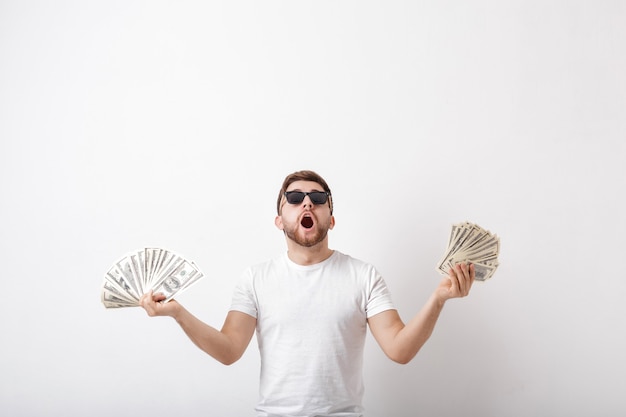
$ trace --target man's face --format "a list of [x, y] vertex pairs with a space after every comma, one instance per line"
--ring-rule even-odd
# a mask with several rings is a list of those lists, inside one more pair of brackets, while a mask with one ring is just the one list
[[[313, 204], [309, 196], [305, 196], [303, 201], [298, 204], [290, 204], [283, 198], [280, 215], [276, 217], [275, 222], [276, 226], [283, 231], [288, 238], [298, 244], [305, 247], [312, 247], [323, 241], [327, 236], [327, 232], [334, 227], [334, 218], [331, 214], [328, 202], [324, 204]], [[289, 185], [286, 192], [293, 191], [299, 191], [306, 192], [319, 191], [323, 192], [325, 190], [318, 183], [310, 181], [296, 181]]]

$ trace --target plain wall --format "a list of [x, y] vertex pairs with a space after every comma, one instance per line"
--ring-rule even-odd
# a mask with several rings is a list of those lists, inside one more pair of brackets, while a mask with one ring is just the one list
[[285, 252], [284, 238], [274, 225], [276, 194], [285, 175], [299, 169], [314, 169], [327, 179], [334, 194], [337, 225], [330, 233], [331, 247], [374, 264], [383, 274], [405, 321], [417, 312], [441, 279], [435, 270], [453, 223], [470, 220], [501, 236], [500, 269], [490, 281], [476, 284], [468, 298], [448, 302], [432, 338], [408, 366], [391, 363], [368, 334], [365, 363], [367, 417], [459, 416], [616, 416], [625, 414], [626, 291], [624, 194], [626, 181], [626, 3], [618, 1], [549, 1], [326, 2], [4, 1], [0, 3], [0, 256], [2, 264], [0, 315], [0, 414], [8, 416], [252, 416], [257, 394], [259, 358], [255, 338], [241, 361], [227, 368], [198, 350], [170, 318], [148, 318], [142, 309], [105, 310], [99, 299], [104, 272], [127, 251], [155, 245], [178, 251], [198, 264], [207, 276], [178, 300], [209, 325], [222, 326], [233, 288], [245, 267]]

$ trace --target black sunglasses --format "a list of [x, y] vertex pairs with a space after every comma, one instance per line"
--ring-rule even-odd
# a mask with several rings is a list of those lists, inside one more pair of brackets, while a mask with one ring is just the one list
[[327, 203], [329, 195], [329, 192], [317, 191], [308, 192], [294, 191], [288, 191], [284, 193], [284, 195], [288, 203], [291, 204], [299, 204], [303, 201], [306, 196], [308, 196], [313, 204], [319, 205]]

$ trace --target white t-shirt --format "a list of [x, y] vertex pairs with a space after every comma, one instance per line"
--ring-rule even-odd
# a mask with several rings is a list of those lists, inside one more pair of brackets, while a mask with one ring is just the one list
[[261, 358], [260, 397], [256, 408], [259, 417], [323, 417], [327, 416], [362, 417], [363, 380], [362, 376], [363, 350], [367, 326], [367, 318], [394, 307], [385, 282], [373, 266], [336, 251], [328, 259], [318, 264], [306, 266], [299, 265], [291, 261], [286, 254], [246, 270], [241, 281], [234, 291], [231, 309], [245, 313], [257, 318], [256, 332]]

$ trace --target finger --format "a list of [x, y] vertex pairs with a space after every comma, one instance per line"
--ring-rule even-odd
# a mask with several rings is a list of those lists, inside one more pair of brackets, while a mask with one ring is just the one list
[[149, 316], [154, 316], [156, 313], [156, 304], [154, 300], [153, 292], [154, 291], [150, 290], [142, 296], [140, 300], [140, 306], [144, 308]]
[[466, 287], [467, 275], [467, 267], [465, 263], [461, 263], [463, 264], [456, 264], [455, 267], [457, 273], [457, 277], [459, 284], [459, 293], [457, 293], [461, 296], [464, 295]]
[[143, 294], [140, 299], [139, 302], [139, 304], [145, 308], [145, 304], [150, 300], [152, 299], [152, 290], [147, 291], [149, 292]]
[[460, 266], [463, 272], [462, 287], [462, 291], [461, 295], [463, 297], [468, 295], [473, 282], [475, 278], [475, 268], [473, 264], [468, 263], [464, 263]]
[[459, 291], [459, 279], [455, 270], [456, 266], [451, 268], [450, 267], [448, 276], [449, 276], [451, 286], [449, 291], [453, 294], [457, 294]]
[[464, 283], [464, 295], [468, 295], [470, 287], [471, 287], [471, 264], [469, 263], [465, 263], [463, 264], [464, 276], [465, 276]]
[[152, 298], [155, 302], [159, 302], [164, 300], [167, 298], [164, 293], [155, 293], [157, 294], [153, 294]]

